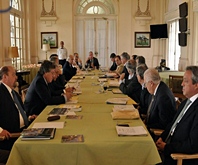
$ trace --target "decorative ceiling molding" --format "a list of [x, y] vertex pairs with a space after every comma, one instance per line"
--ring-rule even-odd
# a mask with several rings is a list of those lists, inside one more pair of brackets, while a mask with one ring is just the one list
[[47, 12], [45, 9], [44, 0], [42, 0], [42, 9], [40, 19], [42, 21], [47, 25], [45, 26], [52, 26], [52, 24], [55, 24], [57, 19], [58, 19], [56, 15], [54, 4], [54, 0], [52, 0], [52, 3], [50, 12]]
[[145, 12], [141, 11], [140, 6], [140, 0], [138, 0], [138, 4], [137, 9], [135, 16], [138, 17], [151, 17], [150, 11], [149, 8], [149, 0], [147, 0], [147, 7], [145, 11], [143, 11]]

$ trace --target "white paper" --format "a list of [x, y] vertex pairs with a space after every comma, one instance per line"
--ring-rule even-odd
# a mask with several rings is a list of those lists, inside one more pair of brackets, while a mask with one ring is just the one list
[[111, 91], [115, 94], [122, 94], [122, 91], [119, 89], [114, 89]]
[[67, 116], [72, 115], [76, 115], [76, 113], [74, 112], [70, 111], [65, 115]]
[[119, 87], [119, 83], [118, 80], [109, 80], [109, 86], [112, 87]]
[[132, 105], [114, 105], [113, 110], [114, 111], [134, 111], [135, 109], [136, 108]]
[[129, 99], [130, 98], [109, 98], [111, 99], [107, 99], [106, 102], [106, 103], [111, 104], [117, 104], [126, 105], [126, 104]]
[[129, 127], [116, 126], [116, 130], [118, 135], [127, 135], [131, 136], [129, 135], [134, 136], [146, 135], [148, 134], [144, 127], [143, 126], [139, 126]]
[[38, 122], [34, 123], [34, 124], [32, 128], [63, 128], [64, 126], [64, 122]]

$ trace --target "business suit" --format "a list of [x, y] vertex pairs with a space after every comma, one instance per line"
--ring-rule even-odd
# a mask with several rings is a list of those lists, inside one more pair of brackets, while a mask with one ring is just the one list
[[125, 78], [125, 83], [122, 82], [119, 87], [119, 88], [122, 92], [123, 94], [127, 95], [131, 98], [136, 102], [139, 103], [140, 101], [140, 96], [142, 87], [138, 81], [136, 75], [134, 75], [131, 79], [127, 79], [127, 81]]
[[88, 68], [88, 65], [91, 69], [92, 67], [91, 63], [92, 64], [97, 68], [95, 69], [99, 69], [99, 63], [97, 58], [93, 57], [93, 59], [89, 60], [86, 61], [85, 69], [86, 68]]
[[29, 117], [29, 115], [31, 115], [36, 114], [34, 115], [39, 115], [42, 111], [47, 105], [54, 105], [61, 104], [65, 103], [65, 99], [64, 96], [52, 96], [51, 93], [50, 88], [49, 90], [48, 85], [41, 74], [39, 73], [38, 73], [30, 85], [27, 92], [24, 104], [25, 110]]
[[[176, 161], [173, 160], [170, 156], [171, 153], [184, 153], [189, 154], [198, 153], [198, 97], [190, 106], [183, 117], [177, 125], [177, 126], [171, 138], [170, 142], [165, 145], [164, 152], [165, 161], [164, 159], [164, 165], [176, 165]], [[168, 135], [171, 128], [174, 122], [175, 121], [182, 110], [186, 102], [186, 101], [187, 100], [183, 101], [179, 107], [177, 112], [172, 122], [165, 130], [162, 134], [161, 137], [164, 142]], [[195, 159], [191, 160], [183, 160], [183, 165], [197, 165], [198, 163], [198, 159]]]
[[65, 80], [68, 81], [76, 74], [77, 68], [73, 67], [67, 60], [63, 67], [63, 75], [65, 76]]
[[111, 71], [115, 71], [117, 67], [116, 63], [114, 61], [109, 70]]
[[140, 109], [139, 110], [140, 114], [147, 114], [148, 107], [149, 105], [148, 106], [148, 102], [150, 95], [150, 94], [147, 89], [147, 88], [142, 87], [144, 88], [141, 90], [140, 99], [140, 105], [139, 103]]
[[126, 79], [124, 80], [128, 79], [129, 75], [128, 71], [126, 67], [126, 65], [124, 65], [122, 73], [125, 73], [124, 79]]
[[[16, 106], [11, 95], [8, 90], [3, 83], [0, 83], [0, 126], [1, 128], [6, 130], [11, 133], [21, 132], [20, 127], [19, 111]], [[0, 149], [9, 150], [11, 150], [12, 147], [16, 139], [17, 138], [12, 138], [8, 140], [0, 141]], [[23, 107], [23, 104], [21, 99], [17, 92], [15, 92], [22, 107]]]
[[[161, 81], [158, 87], [154, 97], [154, 100], [150, 109], [150, 114], [151, 115], [147, 116], [147, 123], [146, 123], [148, 128], [154, 128], [165, 129], [167, 125], [171, 122], [172, 122], [174, 116], [176, 112], [176, 106], [175, 99], [171, 91], [164, 82]], [[151, 95], [149, 99], [149, 105], [151, 101]]]

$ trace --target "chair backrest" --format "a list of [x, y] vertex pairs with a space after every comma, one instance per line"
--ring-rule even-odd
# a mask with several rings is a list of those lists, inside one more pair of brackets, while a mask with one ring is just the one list
[[25, 99], [25, 98], [28, 88], [26, 88], [22, 90], [21, 93], [21, 98], [24, 103]]
[[181, 85], [183, 80], [183, 76], [169, 75], [169, 87], [172, 91], [174, 93], [181, 93], [182, 95], [182, 86]]

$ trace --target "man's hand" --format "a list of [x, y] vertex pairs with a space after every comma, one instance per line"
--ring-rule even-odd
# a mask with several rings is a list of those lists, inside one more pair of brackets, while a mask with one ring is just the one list
[[163, 138], [159, 138], [156, 142], [157, 149], [160, 151], [163, 151], [166, 144], [162, 139]]
[[7, 130], [3, 130], [0, 134], [0, 136], [5, 136], [6, 139], [8, 139], [12, 136], [11, 135]]
[[34, 114], [35, 115], [30, 115], [28, 118], [29, 121], [32, 121], [38, 116]]
[[70, 100], [73, 95], [71, 92], [68, 92], [63, 95], [66, 95], [68, 101], [69, 100]]
[[73, 87], [69, 87], [65, 89], [66, 92], [70, 92], [71, 93], [75, 90], [77, 90]]
[[125, 77], [125, 73], [122, 73], [120, 76], [120, 80], [123, 80]]

